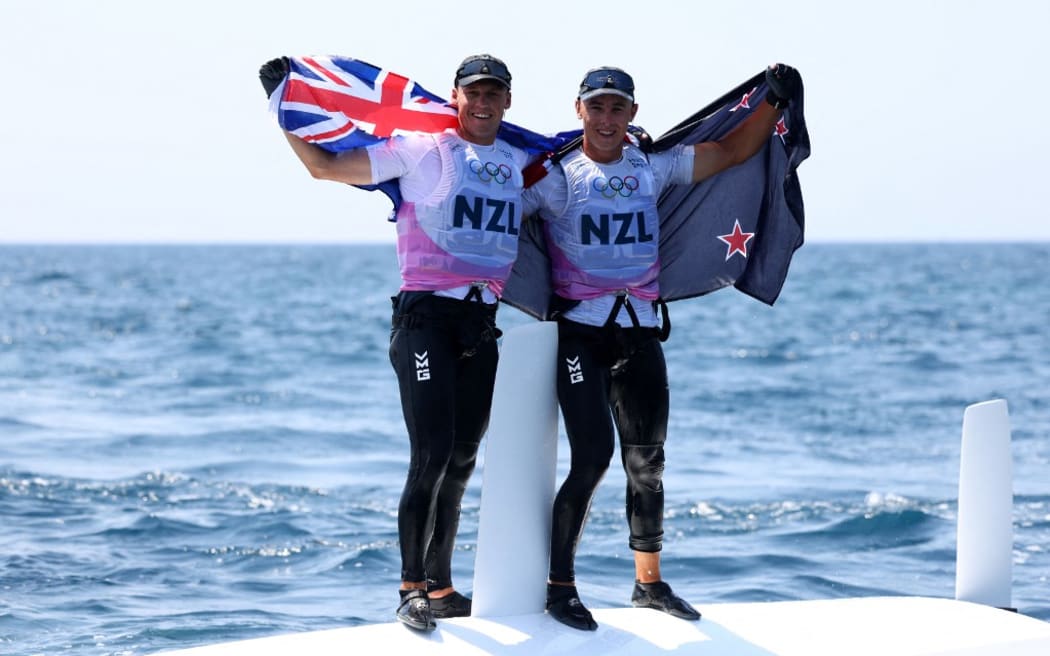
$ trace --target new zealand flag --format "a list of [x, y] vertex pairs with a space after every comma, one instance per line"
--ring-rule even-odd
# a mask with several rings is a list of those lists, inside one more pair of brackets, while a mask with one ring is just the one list
[[[796, 168], [810, 155], [810, 143], [803, 113], [803, 89], [801, 84], [764, 147], [747, 161], [694, 185], [672, 185], [657, 200], [660, 218], [659, 253], [661, 268], [659, 287], [662, 300], [672, 301], [706, 294], [730, 285], [771, 306], [780, 294], [793, 253], [804, 243], [804, 207]], [[747, 118], [768, 92], [764, 70], [681, 122], [653, 143], [653, 152], [666, 150], [677, 144], [693, 144], [721, 138]], [[503, 300], [536, 317], [545, 316], [550, 292], [550, 263], [539, 221], [526, 220], [520, 241], [518, 258], [504, 291]], [[576, 144], [570, 144], [554, 156], [555, 161]]]

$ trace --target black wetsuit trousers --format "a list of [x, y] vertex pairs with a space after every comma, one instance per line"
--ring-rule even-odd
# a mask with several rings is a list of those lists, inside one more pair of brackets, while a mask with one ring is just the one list
[[574, 558], [593, 494], [608, 468], [614, 449], [613, 425], [619, 433], [622, 463], [626, 474], [626, 513], [630, 531], [629, 547], [635, 551], [656, 552], [662, 548], [662, 520], [664, 500], [662, 480], [669, 399], [666, 365], [657, 329], [644, 328], [592, 327], [561, 319], [559, 326], [557, 388], [559, 401], [571, 450], [570, 469], [556, 496], [553, 508], [551, 548], [550, 580], [564, 582], [575, 581]]
[[405, 291], [395, 298], [389, 353], [399, 384], [402, 407], [410, 444], [410, 463], [398, 510], [398, 529], [402, 563], [401, 580], [416, 582], [427, 580], [432, 590], [451, 586], [451, 561], [463, 493], [474, 467], [479, 444], [487, 427], [498, 355], [495, 322], [496, 306]]

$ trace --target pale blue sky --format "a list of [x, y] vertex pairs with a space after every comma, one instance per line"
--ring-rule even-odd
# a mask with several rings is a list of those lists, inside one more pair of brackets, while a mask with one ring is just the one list
[[373, 2], [317, 0], [301, 5], [311, 13], [292, 13], [293, 3], [274, 1], [0, 0], [0, 50], [6, 69], [0, 119], [0, 242], [314, 242], [393, 241], [385, 197], [308, 177], [271, 120], [256, 74], [259, 64], [276, 55], [335, 54], [357, 57], [411, 76], [433, 92], [448, 95], [454, 68], [465, 55], [488, 51], [506, 60], [514, 76], [514, 102], [507, 119], [544, 133], [578, 126], [571, 104], [582, 72], [595, 65], [616, 65], [631, 71], [638, 85], [639, 123], [656, 135], [774, 60], [787, 62], [803, 72], [813, 155], [800, 169], [807, 212], [807, 239], [818, 241], [1050, 240], [1050, 218], [1043, 202], [1050, 138], [1044, 117], [1050, 102], [1049, 2], [890, 1], [876, 3], [620, 1], [591, 2], [439, 3], [422, 0]]

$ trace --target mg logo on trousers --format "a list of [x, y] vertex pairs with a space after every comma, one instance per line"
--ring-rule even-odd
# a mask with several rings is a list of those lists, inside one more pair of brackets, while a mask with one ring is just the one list
[[569, 374], [571, 384], [579, 383], [584, 381], [584, 378], [579, 356], [572, 358], [566, 358], [567, 367]]
[[428, 351], [424, 351], [422, 354], [414, 353], [417, 381], [425, 381], [430, 379]]

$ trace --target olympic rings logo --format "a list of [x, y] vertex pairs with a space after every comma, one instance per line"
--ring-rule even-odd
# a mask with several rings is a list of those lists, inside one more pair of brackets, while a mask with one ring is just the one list
[[625, 198], [630, 197], [639, 187], [639, 180], [634, 176], [628, 176], [624, 178], [615, 176], [607, 180], [603, 177], [595, 178], [592, 184], [595, 191], [599, 192], [604, 197], [610, 199], [618, 195]]
[[471, 160], [469, 164], [470, 169], [482, 182], [487, 183], [494, 180], [498, 184], [503, 185], [512, 177], [512, 169], [507, 164], [498, 164], [491, 162], [482, 162], [478, 160]]

